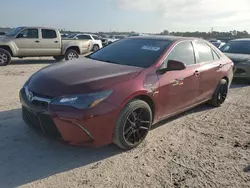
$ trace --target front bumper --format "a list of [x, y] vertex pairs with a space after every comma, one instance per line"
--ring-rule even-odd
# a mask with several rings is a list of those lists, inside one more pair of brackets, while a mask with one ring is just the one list
[[234, 78], [239, 78], [250, 79], [250, 63], [249, 65], [247, 64], [239, 64], [235, 65], [235, 67]]
[[23, 88], [20, 92], [20, 100], [22, 105], [22, 109], [23, 119], [28, 125], [33, 127], [42, 132], [46, 135], [50, 136], [54, 138], [58, 138], [67, 143], [71, 145], [82, 145], [89, 146], [98, 147], [109, 144], [113, 142], [113, 133], [118, 115], [120, 110], [115, 106], [109, 103], [103, 102], [92, 108], [87, 110], [80, 110], [68, 107], [64, 107], [56, 106], [50, 104], [44, 105], [45, 104], [40, 104], [36, 101], [35, 103], [28, 100]]

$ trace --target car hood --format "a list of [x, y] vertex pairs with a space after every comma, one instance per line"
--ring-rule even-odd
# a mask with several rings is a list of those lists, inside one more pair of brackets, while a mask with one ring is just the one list
[[62, 63], [58, 63], [44, 68], [39, 71], [32, 76], [28, 84], [28, 88], [33, 92], [40, 95], [49, 97], [53, 97], [65, 95], [76, 94], [80, 94], [94, 92], [102, 90], [111, 86], [119, 82], [122, 82], [133, 78], [139, 74], [144, 68], [120, 65], [98, 61], [87, 58], [79, 58], [79, 59]]
[[9, 36], [11, 37], [7, 36], [0, 36], [0, 42], [7, 42], [13, 40], [13, 37]]
[[234, 63], [235, 64], [236, 64], [248, 61], [250, 60], [250, 54], [240, 54], [228, 53], [224, 53], [225, 55], [231, 59]]

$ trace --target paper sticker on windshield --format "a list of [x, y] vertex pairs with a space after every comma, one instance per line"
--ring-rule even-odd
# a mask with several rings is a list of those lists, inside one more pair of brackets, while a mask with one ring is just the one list
[[146, 50], [155, 51], [159, 51], [160, 49], [160, 47], [150, 46], [145, 46], [147, 45], [144, 46], [140, 49]]

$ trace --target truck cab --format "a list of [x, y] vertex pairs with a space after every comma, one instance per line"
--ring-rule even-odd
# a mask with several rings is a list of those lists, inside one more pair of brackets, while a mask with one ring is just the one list
[[0, 38], [0, 65], [6, 65], [10, 63], [11, 57], [21, 57], [19, 58], [28, 57], [52, 56], [57, 60], [61, 60], [65, 58], [67, 60], [74, 58], [78, 58], [80, 54], [88, 53], [90, 50], [90, 41], [84, 41], [62, 40], [61, 35], [58, 29], [39, 27], [18, 27], [13, 29], [2, 38]]

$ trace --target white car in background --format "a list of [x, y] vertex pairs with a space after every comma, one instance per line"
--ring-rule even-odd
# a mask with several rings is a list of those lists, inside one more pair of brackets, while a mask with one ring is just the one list
[[208, 41], [213, 44], [215, 46], [220, 49], [220, 48], [226, 44], [226, 43], [221, 41], [221, 40], [212, 39]]
[[91, 51], [96, 51], [103, 47], [101, 39], [96, 35], [90, 34], [69, 34], [66, 39], [84, 40], [90, 40], [90, 44], [89, 49]]

